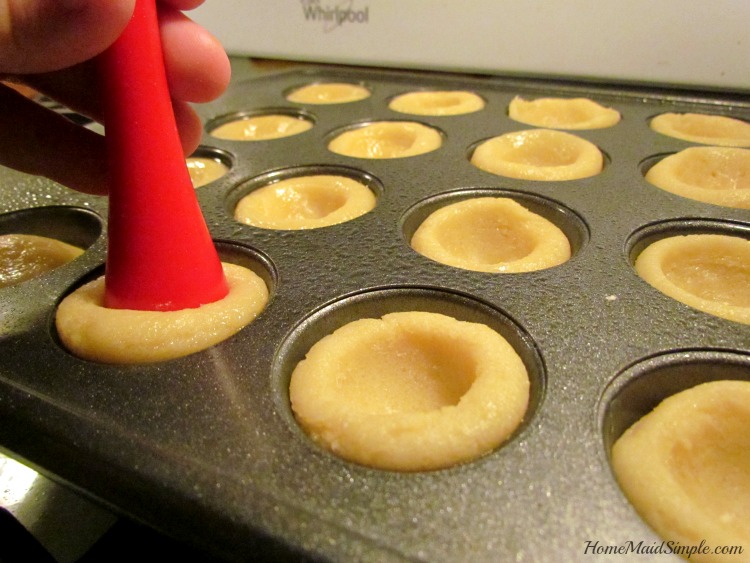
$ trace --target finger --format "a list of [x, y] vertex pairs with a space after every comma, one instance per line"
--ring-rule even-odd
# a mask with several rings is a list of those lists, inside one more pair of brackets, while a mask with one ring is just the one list
[[97, 84], [96, 65], [92, 60], [62, 70], [45, 73], [29, 75], [18, 77], [19, 80], [67, 107], [94, 120], [101, 122], [103, 118], [100, 96]]
[[87, 129], [78, 126], [61, 116], [41, 106], [4, 85], [0, 85], [0, 122], [4, 123], [0, 131], [0, 163], [27, 173], [46, 177], [72, 188], [88, 193], [101, 195], [106, 193], [106, 166], [105, 149], [103, 137]]
[[197, 113], [187, 103], [180, 101], [172, 100], [176, 122], [182, 144], [184, 154], [187, 156], [193, 153], [200, 143], [203, 131], [202, 123]]
[[[172, 11], [163, 15], [162, 35], [165, 64], [172, 98], [194, 102], [205, 102], [219, 96], [227, 87], [231, 74], [230, 64], [223, 48], [210, 34], [180, 14]], [[22, 76], [23, 82], [74, 110], [95, 120], [101, 121], [102, 113], [97, 84], [96, 67], [90, 60], [74, 67], [52, 72]]]
[[231, 68], [226, 52], [215, 37], [177, 10], [165, 8], [159, 11], [159, 18], [166, 71], [172, 98], [193, 102], [206, 102], [216, 98], [227, 88], [231, 74]]
[[[106, 149], [105, 137], [80, 126], [45, 108], [8, 87], [0, 83], [0, 120], [4, 125], [0, 130], [0, 164], [31, 174], [43, 176], [75, 190], [97, 195], [107, 195]], [[175, 117], [185, 155], [191, 154], [199, 145], [202, 133], [201, 121], [195, 112], [187, 103], [176, 101], [174, 105]]]
[[168, 5], [176, 9], [181, 10], [190, 10], [195, 8], [202, 4], [203, 4], [204, 0], [159, 0], [164, 5]]
[[116, 39], [125, 27], [133, 12], [135, 0], [0, 0], [0, 72], [19, 74], [45, 72], [60, 69], [82, 62], [101, 52]]
[[[86, 80], [85, 76], [90, 72], [87, 63], [67, 70], [31, 77], [24, 82], [69, 108], [96, 121], [103, 122], [103, 115], [100, 98], [96, 89], [84, 87]], [[172, 99], [177, 127], [183, 140], [183, 144], [186, 154], [190, 154], [198, 145], [202, 132], [202, 124], [196, 112], [184, 101]]]

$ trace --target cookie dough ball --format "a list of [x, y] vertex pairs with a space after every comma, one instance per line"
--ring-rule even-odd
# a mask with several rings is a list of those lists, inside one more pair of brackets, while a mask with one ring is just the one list
[[463, 322], [444, 315], [424, 312], [402, 312], [385, 315], [382, 319], [361, 319], [345, 325], [316, 343], [291, 375], [290, 395], [293, 412], [302, 427], [318, 444], [344, 459], [381, 469], [407, 471], [433, 470], [472, 460], [492, 450], [508, 439], [524, 418], [529, 398], [529, 381], [525, 366], [516, 352], [502, 336], [483, 324]]
[[195, 308], [172, 311], [146, 311], [105, 308], [104, 303], [104, 276], [79, 288], [64, 298], [58, 308], [55, 321], [59, 336], [64, 346], [72, 353], [80, 358], [96, 362], [119, 364], [152, 363], [178, 358], [206, 349], [230, 337], [252, 321], [264, 308], [268, 300], [268, 290], [262, 279], [251, 270], [232, 264], [224, 263], [223, 267], [229, 288], [229, 294], [221, 300]]
[[612, 467], [623, 491], [644, 520], [665, 540], [675, 542], [681, 547], [705, 544], [711, 547], [724, 546], [742, 546], [746, 552], [740, 555], [716, 554], [692, 554], [690, 561], [747, 561], [747, 550], [750, 545], [750, 400], [750, 381], [716, 381], [697, 386], [669, 397], [625, 432], [612, 449]]
[[474, 151], [471, 157], [471, 163], [482, 170], [498, 175], [512, 178], [543, 181], [562, 181], [586, 178], [600, 173], [603, 168], [603, 157], [601, 152], [595, 145], [584, 139], [568, 133], [545, 129], [533, 129], [504, 134], [481, 143]]
[[202, 187], [224, 176], [229, 170], [227, 166], [220, 159], [216, 158], [200, 157], [189, 157], [186, 161], [189, 174], [194, 188]]
[[664, 158], [648, 170], [644, 178], [654, 186], [677, 195], [706, 203], [735, 208], [750, 209], [750, 149], [722, 147], [691, 147]]
[[334, 104], [355, 102], [370, 97], [370, 91], [363, 86], [357, 84], [343, 83], [317, 83], [305, 86], [295, 90], [287, 96], [287, 100], [295, 103], [318, 104]]
[[11, 286], [37, 277], [57, 268], [69, 262], [82, 254], [82, 249], [55, 239], [40, 236], [23, 234], [0, 235], [0, 288]]
[[419, 123], [406, 121], [384, 121], [376, 122], [341, 133], [329, 143], [328, 148], [332, 152], [346, 156], [367, 159], [382, 159], [401, 158], [419, 155], [433, 151], [439, 148], [442, 143], [442, 136], [437, 130]]
[[587, 129], [595, 129], [611, 127], [619, 123], [621, 117], [618, 111], [601, 105], [588, 98], [575, 98], [571, 99], [559, 98], [541, 98], [534, 100], [526, 100], [520, 97], [514, 97], [509, 106], [509, 117], [515, 121], [544, 128], [580, 130]]
[[651, 129], [661, 134], [686, 141], [710, 145], [745, 147], [750, 147], [750, 123], [737, 119], [723, 116], [692, 113], [664, 113], [653, 118], [650, 123]]
[[235, 209], [235, 219], [243, 223], [267, 229], [290, 230], [319, 228], [349, 221], [366, 213], [374, 208], [376, 201], [374, 193], [366, 186], [348, 177], [332, 175], [312, 175], [290, 178], [256, 189], [240, 200]]
[[665, 238], [650, 245], [638, 257], [635, 264], [636, 272], [647, 282], [665, 294], [687, 305], [710, 314], [741, 323], [750, 324], [750, 241], [739, 237], [723, 235], [701, 234]]
[[421, 254], [443, 264], [470, 270], [501, 273], [524, 272], [543, 269], [558, 265], [568, 260], [571, 255], [570, 243], [562, 231], [548, 220], [530, 211], [511, 199], [503, 198], [482, 197], [460, 201], [443, 207], [434, 212], [418, 227], [411, 240], [411, 247]]
[[394, 111], [407, 114], [434, 116], [447, 116], [471, 113], [483, 109], [485, 104], [483, 99], [476, 94], [466, 91], [421, 91], [402, 94], [392, 99], [388, 107]]
[[271, 140], [300, 134], [312, 128], [312, 122], [304, 118], [281, 114], [264, 115], [247, 117], [223, 124], [210, 131], [211, 136], [221, 139], [239, 141], [256, 141]]

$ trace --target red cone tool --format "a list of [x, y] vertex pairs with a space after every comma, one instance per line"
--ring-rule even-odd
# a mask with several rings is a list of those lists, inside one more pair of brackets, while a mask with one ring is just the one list
[[101, 57], [100, 65], [108, 158], [110, 199], [108, 232], [109, 242], [106, 270], [105, 307], [145, 310], [176, 310], [195, 307], [221, 299], [227, 294], [228, 289], [219, 258], [199, 206], [187, 169], [176, 125], [165, 73], [155, 0], [137, 0], [134, 14], [123, 34]]

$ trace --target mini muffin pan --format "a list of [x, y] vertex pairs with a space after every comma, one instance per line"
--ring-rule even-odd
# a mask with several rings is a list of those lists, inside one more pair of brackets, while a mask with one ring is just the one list
[[[114, 366], [81, 361], [61, 348], [52, 323], [56, 304], [72, 287], [102, 272], [106, 251], [106, 198], [81, 195], [48, 181], [4, 169], [0, 173], [0, 231], [53, 235], [88, 249], [82, 257], [42, 278], [3, 290], [0, 353], [0, 444], [7, 450], [109, 506], [224, 558], [242, 560], [260, 556], [341, 560], [516, 561], [577, 560], [607, 546], [661, 542], [622, 495], [608, 464], [609, 447], [626, 427], [668, 395], [699, 382], [721, 378], [750, 379], [750, 327], [714, 317], [671, 300], [638, 278], [631, 264], [648, 242], [679, 233], [720, 232], [750, 239], [750, 211], [703, 204], [658, 190], [643, 179], [644, 169], [657, 158], [693, 145], [649, 130], [649, 118], [664, 111], [717, 113], [750, 120], [748, 100], [730, 94], [640, 89], [540, 81], [321, 66], [235, 80], [221, 100], [198, 108], [206, 125], [201, 153], [220, 155], [230, 173], [196, 192], [223, 259], [248, 265], [262, 275], [272, 291], [267, 309], [250, 325], [222, 344], [182, 359], [150, 365]], [[403, 473], [371, 469], [344, 461], [314, 445], [293, 421], [287, 390], [291, 370], [315, 341], [351, 320], [401, 310], [427, 310], [488, 324], [508, 338], [526, 362], [531, 379], [531, 403], [523, 425], [505, 445], [473, 462], [433, 472]], [[485, 274], [440, 265], [414, 252], [407, 243], [420, 221], [438, 206], [464, 197], [495, 195], [513, 198], [557, 224], [570, 238], [574, 256], [564, 265], [522, 274]], [[585, 96], [621, 111], [622, 121], [612, 128], [574, 132], [597, 145], [605, 155], [605, 169], [597, 176], [568, 182], [534, 182], [493, 176], [469, 164], [471, 148], [483, 139], [529, 127], [507, 118], [507, 105], [514, 96]], [[267, 231], [233, 221], [234, 204], [252, 188], [293, 174], [331, 172], [360, 179], [378, 196], [375, 210], [347, 223], [308, 231]], [[487, 100], [482, 112], [446, 117], [412, 117], [441, 131], [443, 147], [430, 153], [403, 159], [367, 160], [335, 155], [325, 147], [335, 133], [369, 121], [410, 119], [386, 108], [392, 96], [419, 89], [468, 89]], [[301, 116], [315, 124], [303, 134], [269, 141], [239, 142], [211, 138], [210, 127], [238, 116], [277, 112]], [[286, 101], [285, 92], [319, 81], [355, 82], [372, 90], [369, 98], [348, 104], [307, 106]]]

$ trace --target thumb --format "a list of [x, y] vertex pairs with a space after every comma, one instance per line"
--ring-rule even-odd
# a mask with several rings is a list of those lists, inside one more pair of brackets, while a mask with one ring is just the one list
[[123, 31], [133, 12], [135, 0], [0, 0], [0, 73], [17, 74], [40, 73], [68, 67], [91, 58], [106, 49]]

